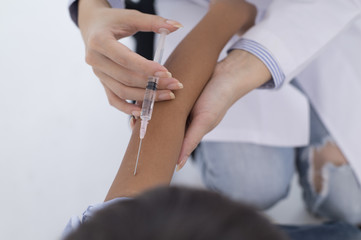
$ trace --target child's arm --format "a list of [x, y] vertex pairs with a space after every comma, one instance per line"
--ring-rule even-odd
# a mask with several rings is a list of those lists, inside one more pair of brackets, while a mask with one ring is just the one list
[[177, 97], [171, 102], [165, 102], [155, 103], [153, 116], [148, 126], [147, 133], [143, 140], [138, 167], [137, 176], [133, 175], [139, 142], [139, 136], [140, 120], [136, 123], [126, 152], [118, 172], [106, 198], [108, 200], [118, 197], [132, 196], [146, 189], [165, 184], [169, 184], [179, 155], [184, 135], [187, 118], [194, 104], [211, 75], [216, 64], [220, 52], [229, 39], [240, 29], [253, 23], [255, 15], [255, 8], [251, 5], [240, 0], [224, 0], [213, 4], [206, 15], [177, 47], [167, 61], [165, 67], [178, 79], [184, 84], [184, 90], [175, 93]]

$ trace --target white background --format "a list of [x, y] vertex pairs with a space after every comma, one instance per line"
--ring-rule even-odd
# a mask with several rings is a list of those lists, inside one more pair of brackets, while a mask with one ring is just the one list
[[[110, 107], [108, 103], [101, 85], [84, 61], [84, 47], [78, 30], [71, 21], [67, 9], [67, 1], [30, 0], [32, 1], [3, 1], [0, 10], [0, 193], [0, 239], [29, 239], [46, 240], [59, 238], [62, 231], [70, 216], [80, 214], [89, 204], [102, 201], [122, 159], [130, 134], [127, 116]], [[311, 220], [303, 210], [299, 189], [293, 187], [291, 197], [269, 212], [280, 222], [300, 223]], [[192, 184], [201, 185], [196, 170], [189, 166], [176, 177], [176, 182], [186, 182]]]

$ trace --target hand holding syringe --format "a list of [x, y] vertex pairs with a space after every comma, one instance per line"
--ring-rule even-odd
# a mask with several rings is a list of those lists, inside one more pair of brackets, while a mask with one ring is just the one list
[[[156, 94], [157, 86], [157, 85], [159, 78], [154, 76], [150, 76], [148, 79], [148, 83], [146, 89], [143, 102], [142, 107], [140, 118], [141, 118], [140, 137], [140, 142], [137, 157], [136, 163], [134, 171], [134, 175], [136, 174], [139, 158], [141, 147], [142, 141], [146, 133], [147, 127], [149, 120], [151, 120], [153, 109]], [[160, 63], [162, 58], [166, 35], [170, 32], [166, 29], [162, 28], [159, 31], [161, 35], [158, 43], [154, 57], [154, 61]]]

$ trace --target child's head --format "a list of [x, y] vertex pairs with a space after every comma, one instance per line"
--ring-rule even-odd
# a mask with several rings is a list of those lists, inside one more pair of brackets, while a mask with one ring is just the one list
[[231, 240], [235, 239], [258, 240], [281, 240], [288, 239], [265, 218], [252, 208], [229, 200], [213, 192], [174, 187], [164, 187], [147, 192], [133, 199], [116, 202], [101, 210], [83, 224], [73, 233], [68, 236], [65, 240], [161, 240], [189, 240], [193, 239], [202, 240]]

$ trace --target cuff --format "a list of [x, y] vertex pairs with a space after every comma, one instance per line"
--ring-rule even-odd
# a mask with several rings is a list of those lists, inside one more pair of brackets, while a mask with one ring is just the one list
[[232, 46], [229, 50], [237, 49], [241, 49], [246, 51], [254, 55], [260, 59], [266, 66], [270, 72], [272, 76], [272, 79], [261, 86], [260, 88], [265, 88], [269, 89], [272, 88], [277, 89], [281, 87], [285, 79], [285, 76], [282, 70], [276, 60], [269, 51], [265, 47], [258, 43], [254, 41], [247, 39], [242, 38], [234, 44]]
[[73, 22], [78, 26], [78, 1], [76, 0], [70, 0], [68, 6], [69, 6], [69, 10], [70, 16]]

